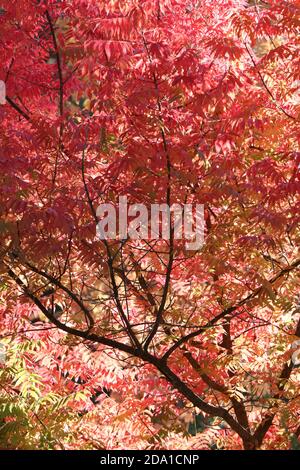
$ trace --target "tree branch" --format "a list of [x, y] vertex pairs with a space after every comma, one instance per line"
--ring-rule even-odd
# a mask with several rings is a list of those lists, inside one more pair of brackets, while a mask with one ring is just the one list
[[[261, 285], [250, 294], [233, 306], [227, 308], [221, 312], [215, 317], [197, 330], [183, 337], [179, 340], [167, 351], [163, 357], [164, 360], [167, 361], [171, 354], [176, 350], [182, 345], [191, 339], [201, 334], [221, 320], [228, 315], [233, 313], [239, 308], [243, 306], [252, 300], [256, 297], [263, 291], [264, 287], [265, 286]], [[297, 268], [300, 264], [300, 259], [298, 259], [290, 265], [282, 269], [278, 274], [274, 276], [268, 281], [270, 284], [274, 284], [280, 278]]]

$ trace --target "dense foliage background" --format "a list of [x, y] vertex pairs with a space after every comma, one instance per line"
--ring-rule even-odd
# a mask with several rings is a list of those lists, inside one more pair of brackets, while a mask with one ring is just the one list
[[[299, 46], [300, 0], [253, 1], [237, 0], [0, 0], [0, 79], [6, 83], [6, 103], [0, 106], [1, 131], [0, 136], [0, 274], [1, 359], [0, 380], [0, 448], [11, 449], [299, 449], [299, 370], [291, 359], [293, 345], [300, 337], [299, 277], [300, 153]], [[201, 250], [189, 252], [181, 240], [147, 240], [101, 241], [96, 237], [97, 207], [102, 202], [117, 203], [120, 195], [126, 195], [130, 203], [199, 203], [205, 206], [205, 243]]]

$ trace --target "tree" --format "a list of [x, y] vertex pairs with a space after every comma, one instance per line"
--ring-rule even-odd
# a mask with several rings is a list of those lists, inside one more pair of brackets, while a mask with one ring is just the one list
[[[8, 399], [7, 380], [15, 398], [24, 392], [17, 371], [36, 374], [47, 384], [34, 386], [41, 402], [36, 410], [30, 403], [33, 394], [25, 395], [27, 413], [42, 414], [47, 437], [61, 420], [47, 411], [47, 395], [51, 393], [67, 407], [66, 425], [71, 437], [60, 436], [61, 444], [50, 439], [52, 447], [172, 447], [189, 446], [255, 449], [262, 448], [287, 449], [297, 441], [299, 411], [298, 372], [291, 359], [291, 345], [300, 335], [297, 246], [299, 242], [299, 36], [299, 1], [246, 2], [242, 0], [193, 1], [167, 0], [96, 1], [90, 0], [2, 1], [0, 19], [2, 66], [0, 78], [6, 83], [6, 105], [1, 106], [1, 228], [2, 333], [11, 362], [15, 365], [11, 338], [21, 344], [22, 363], [9, 375], [4, 367], [4, 410]], [[129, 203], [205, 204], [205, 243], [201, 250], [188, 251], [182, 241], [175, 238], [173, 226], [168, 240], [100, 240], [96, 237], [97, 207], [102, 203], [117, 204], [120, 195], [127, 196]], [[195, 437], [187, 439], [183, 416], [193, 410]], [[100, 431], [96, 424], [101, 415], [104, 420]], [[9, 445], [22, 447], [22, 439]], [[130, 422], [130, 432], [123, 426], [126, 420]]]

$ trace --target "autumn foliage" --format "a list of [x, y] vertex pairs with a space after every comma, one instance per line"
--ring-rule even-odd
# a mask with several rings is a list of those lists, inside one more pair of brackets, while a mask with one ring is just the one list
[[[21, 449], [287, 449], [299, 447], [300, 425], [299, 370], [291, 359], [291, 346], [300, 336], [299, 271], [300, 175], [300, 94], [299, 50], [300, 0], [247, 1], [243, 0], [0, 0], [0, 79], [6, 83], [6, 104], [0, 106], [0, 306], [1, 328], [0, 410], [0, 448]], [[205, 243], [201, 250], [189, 252], [181, 240], [99, 240], [96, 236], [97, 208], [101, 202], [117, 203], [120, 195], [126, 195], [131, 203], [178, 203], [205, 204]]]

